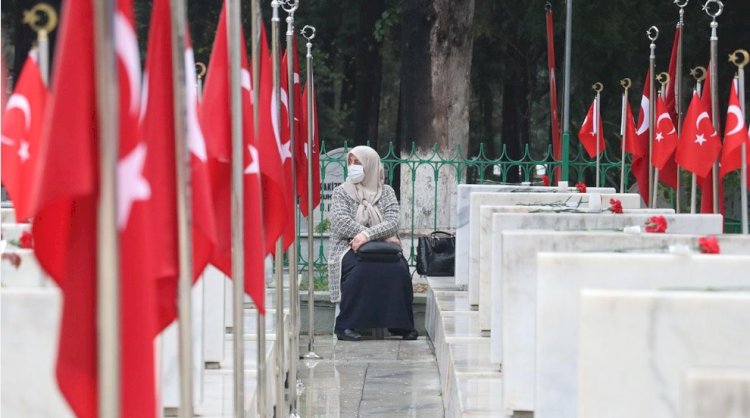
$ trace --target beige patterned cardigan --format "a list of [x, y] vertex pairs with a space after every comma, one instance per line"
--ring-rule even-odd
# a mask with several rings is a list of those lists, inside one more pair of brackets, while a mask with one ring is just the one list
[[341, 280], [341, 262], [344, 256], [350, 248], [350, 240], [360, 232], [364, 233], [370, 241], [381, 240], [397, 234], [399, 224], [399, 204], [396, 198], [394, 190], [388, 185], [383, 185], [382, 196], [375, 205], [381, 212], [384, 220], [379, 224], [372, 226], [361, 225], [355, 221], [355, 217], [359, 203], [355, 200], [340, 186], [335, 188], [332, 195], [332, 204], [329, 216], [331, 227], [330, 245], [328, 255], [328, 272], [330, 296], [332, 302], [337, 303], [341, 300], [340, 284]]

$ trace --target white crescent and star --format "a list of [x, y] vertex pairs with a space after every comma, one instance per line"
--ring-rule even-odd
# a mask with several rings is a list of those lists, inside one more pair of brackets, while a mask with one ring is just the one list
[[736, 105], [730, 105], [728, 109], [728, 115], [731, 114], [736, 117], [737, 122], [734, 128], [725, 135], [728, 136], [736, 134], [744, 129], [744, 120], [741, 109]]
[[[671, 119], [668, 113], [661, 113], [657, 119], [656, 123], [657, 129], [658, 129], [660, 122], [665, 119], [670, 121], [671, 124]], [[672, 130], [665, 135], [670, 135], [676, 132], [676, 130], [673, 124], [672, 125]], [[662, 133], [659, 131], [657, 134], [657, 136]]]
[[115, 50], [117, 55], [124, 65], [126, 69], [130, 90], [130, 114], [137, 114], [141, 101], [139, 96], [141, 83], [140, 77], [141, 73], [139, 68], [140, 64], [138, 41], [135, 32], [131, 23], [127, 17], [118, 11], [115, 16]]
[[696, 120], [696, 128], [698, 128], [699, 127], [701, 122], [704, 118], [708, 120], [709, 116], [707, 112], [705, 111], [701, 113], [700, 113]]
[[244, 174], [256, 174], [256, 175], [260, 173], [259, 162], [259, 155], [258, 151], [256, 147], [252, 145], [248, 145], [248, 149], [250, 156], [251, 163], [244, 169]]
[[[291, 150], [291, 145], [290, 141], [283, 143], [281, 142], [278, 117], [280, 113], [276, 111], [275, 106], [276, 103], [275, 88], [272, 92], [271, 103], [271, 113], [272, 125], [276, 141], [282, 164], [288, 159], [291, 159], [292, 155]], [[288, 108], [288, 101], [285, 89], [281, 89], [281, 103]]]
[[150, 199], [151, 195], [150, 183], [143, 176], [143, 170], [145, 163], [147, 152], [147, 147], [145, 143], [141, 142], [127, 155], [118, 162], [117, 173], [118, 192], [117, 199], [118, 204], [117, 217], [118, 229], [122, 230], [127, 224], [130, 212], [135, 201], [142, 201]]
[[205, 141], [200, 126], [197, 113], [198, 103], [197, 97], [196, 78], [193, 50], [191, 47], [186, 47], [184, 55], [186, 82], [186, 92], [188, 135], [188, 146], [191, 153], [202, 162], [207, 161], [207, 154]]
[[26, 141], [22, 139], [19, 146], [18, 155], [23, 162], [27, 161], [30, 157], [29, 148], [29, 142]]
[[[648, 115], [650, 104], [649, 98], [642, 96], [641, 103], [641, 110], [644, 115]], [[637, 135], [641, 135], [643, 133], [648, 129], [649, 119], [648, 117], [644, 117], [641, 123], [636, 132]]]
[[26, 130], [28, 131], [30, 127], [31, 123], [31, 109], [30, 104], [27, 98], [23, 95], [15, 93], [10, 96], [6, 105], [6, 113], [12, 109], [19, 109], [23, 113], [25, 118]]

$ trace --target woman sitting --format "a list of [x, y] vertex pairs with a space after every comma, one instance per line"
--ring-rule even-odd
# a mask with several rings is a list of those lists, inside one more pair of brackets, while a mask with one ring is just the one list
[[379, 156], [375, 150], [366, 146], [357, 146], [348, 153], [348, 176], [346, 181], [334, 189], [330, 214], [331, 230], [331, 244], [328, 257], [329, 263], [329, 286], [332, 302], [340, 304], [340, 312], [336, 319], [335, 332], [339, 340], [357, 341], [362, 338], [356, 329], [377, 328], [389, 328], [390, 332], [411, 340], [416, 339], [418, 334], [414, 326], [412, 305], [413, 299], [413, 288], [406, 260], [402, 256], [392, 261], [369, 261], [358, 257], [357, 253], [362, 245], [370, 241], [385, 241], [400, 244], [397, 234], [399, 223], [399, 205], [393, 189], [383, 181], [383, 170]]

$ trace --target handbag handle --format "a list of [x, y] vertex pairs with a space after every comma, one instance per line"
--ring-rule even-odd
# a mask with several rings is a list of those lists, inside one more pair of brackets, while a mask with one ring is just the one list
[[447, 237], [451, 237], [454, 235], [443, 231], [435, 231], [430, 234], [431, 237], [436, 237], [436, 236], [441, 234], [446, 236]]

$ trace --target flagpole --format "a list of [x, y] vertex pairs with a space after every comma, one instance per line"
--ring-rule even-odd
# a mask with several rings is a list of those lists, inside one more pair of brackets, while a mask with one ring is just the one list
[[[711, 57], [710, 64], [710, 81], [712, 115], [713, 126], [716, 132], [720, 131], [719, 101], [718, 94], [718, 37], [717, 33], [718, 23], [715, 19], [723, 13], [723, 3], [718, 0], [707, 0], [702, 9], [713, 19], [711, 23], [710, 50]], [[713, 213], [719, 213], [719, 203], [718, 160], [713, 163], [712, 173], [713, 197], [712, 195], [713, 205]], [[717, 9], [713, 14], [709, 9], [709, 4], [716, 3]]]
[[626, 127], [627, 123], [626, 118], [626, 107], [628, 99], [628, 91], [632, 84], [631, 78], [625, 78], [619, 81], [623, 89], [621, 112], [621, 129], [620, 133], [622, 138], [621, 151], [621, 168], [620, 189], [620, 193], [624, 193], [625, 187], [625, 163], [626, 155], [625, 151], [626, 147]]
[[[654, 176], [653, 161], [652, 161], [654, 134], [655, 112], [655, 43], [659, 35], [659, 29], [655, 26], [651, 26], [647, 31], [647, 35], [650, 41], [649, 69], [649, 98], [650, 102], [649, 107], [649, 158], [648, 162], [649, 172], [649, 185], [653, 185]], [[650, 205], [651, 209], [656, 207], [656, 202], [652, 198]], [[652, 193], [655, 197], [656, 192]]]
[[195, 65], [197, 70], [196, 73], [197, 83], [196, 81], [197, 94], [198, 101], [202, 101], [203, 93], [203, 79], [206, 73], [207, 67], [203, 62], [197, 62]]
[[[750, 55], [746, 50], [738, 49], [729, 56], [729, 61], [733, 63], [737, 67], [738, 87], [738, 94], [740, 101], [741, 114], [744, 121], [746, 111], [745, 94], [745, 81], [744, 68], [750, 60]], [[741, 220], [742, 234], [748, 234], [748, 196], [747, 189], [748, 185], [747, 180], [747, 142], [743, 141], [741, 147]]]
[[[669, 76], [667, 72], [662, 72], [655, 78], [660, 84], [661, 86], [659, 94], [663, 100], [665, 93], [666, 87], [669, 83]], [[656, 205], [656, 200], [658, 196], [659, 171], [658, 167], [654, 167], [654, 182], [653, 187], [652, 200], [654, 203], [654, 208]], [[654, 100], [654, 104], [659, 99]], [[654, 126], [654, 131], [656, 128]]]
[[569, 173], [570, 155], [569, 156], [570, 138], [570, 83], [572, 40], [572, 22], [573, 0], [566, 0], [566, 17], [565, 40], [564, 80], [563, 121], [562, 159], [562, 174], [561, 172], [562, 181], [567, 185]]
[[245, 47], [241, 43], [241, 10], [239, 0], [227, 0], [227, 21], [229, 60], [229, 69], [230, 91], [232, 161], [231, 168], [231, 191], [232, 255], [231, 259], [232, 281], [233, 342], [234, 386], [234, 417], [240, 418], [244, 416], [244, 312], [244, 284], [246, 279], [244, 267], [245, 263], [244, 250], [244, 212], [243, 208], [244, 196], [244, 152], [242, 114], [241, 57], [240, 50]]
[[[677, 117], [677, 130], [678, 138], [680, 138], [682, 130], [683, 116], [682, 102], [683, 98], [682, 82], [683, 52], [684, 24], [684, 8], [688, 5], [688, 0], [674, 0], [675, 5], [679, 7], [679, 20], [677, 26], [680, 32], [680, 35], [678, 40], [676, 69], [674, 85], [675, 85], [675, 102]], [[681, 171], [680, 166], [676, 164], [676, 201], [675, 208], [677, 214], [681, 213]]]
[[307, 188], [308, 202], [308, 215], [307, 219], [308, 243], [308, 270], [307, 272], [308, 280], [308, 352], [301, 357], [308, 360], [316, 360], [322, 358], [314, 352], [314, 247], [314, 218], [313, 213], [314, 209], [313, 194], [313, 156], [315, 151], [314, 146], [315, 125], [314, 102], [315, 92], [313, 70], [312, 41], [315, 37], [315, 28], [307, 24], [301, 31], [302, 36], [307, 40], [306, 46], [307, 50], [306, 58], [307, 64], [307, 83], [308, 89], [307, 104], [308, 158], [307, 164], [308, 182]]
[[[284, 346], [285, 333], [284, 328], [283, 268], [283, 237], [277, 239], [275, 255], [275, 269], [274, 273], [276, 310], [276, 345], [277, 349], [276, 364], [276, 391], [275, 416], [280, 417], [286, 413], [285, 400]], [[278, 10], [281, 4], [281, 0], [271, 0], [272, 12], [271, 27], [272, 49], [273, 77], [274, 101], [274, 109], [276, 120], [281, 121], [281, 91], [280, 86], [281, 74], [279, 50], [280, 52], [279, 27], [280, 20]], [[276, 133], [280, 140], [280, 125]]]
[[[690, 75], [693, 76], [696, 82], [695, 92], [701, 92], [702, 80], [706, 79], [705, 78], [706, 70], [703, 66], [698, 66], [690, 70]], [[691, 178], [691, 214], [696, 214], [697, 198], [697, 177], [695, 173], [692, 173]]]
[[192, 246], [190, 224], [191, 224], [190, 173], [188, 169], [190, 160], [189, 149], [187, 145], [187, 102], [184, 89], [188, 85], [185, 67], [185, 47], [186, 15], [185, 0], [170, 0], [171, 10], [171, 24], [174, 122], [175, 126], [176, 194], [179, 275], [178, 280], [178, 350], [180, 381], [180, 401], [179, 414], [181, 418], [193, 417], [192, 344], [192, 308], [191, 303], [192, 273]]
[[[39, 56], [39, 66], [42, 78], [45, 86], [49, 86], [49, 43], [48, 34], [57, 27], [58, 20], [58, 16], [55, 10], [50, 4], [44, 3], [38, 3], [30, 9], [24, 11], [23, 22], [27, 24], [37, 33], [37, 37]], [[46, 14], [46, 24], [40, 24], [40, 18], [39, 13]]]
[[297, 380], [297, 365], [299, 358], [299, 346], [298, 337], [299, 331], [298, 246], [297, 233], [298, 229], [297, 220], [297, 169], [296, 165], [297, 153], [297, 136], [295, 119], [299, 110], [295, 108], [295, 96], [294, 61], [297, 51], [295, 51], [294, 14], [299, 6], [299, 0], [287, 0], [281, 7], [287, 12], [286, 51], [287, 55], [288, 105], [291, 157], [291, 171], [294, 208], [293, 226], [294, 234], [293, 242], [288, 251], [289, 267], [290, 341], [291, 346], [288, 350], [289, 356], [288, 363], [289, 367], [288, 376], [288, 399], [291, 409], [290, 418], [297, 418], [297, 398], [296, 394]]
[[99, 166], [100, 186], [97, 213], [97, 297], [96, 305], [97, 319], [97, 350], [98, 416], [104, 418], [120, 418], [121, 393], [120, 386], [121, 341], [120, 336], [121, 329], [120, 314], [120, 281], [118, 232], [116, 224], [117, 190], [117, 161], [119, 146], [118, 115], [118, 86], [114, 39], [114, 20], [115, 0], [94, 1], [94, 37], [96, 72], [96, 91], [100, 162]]
[[[251, 91], [252, 99], [253, 134], [253, 138], [258, 139], [259, 104], [260, 75], [259, 71], [260, 47], [260, 25], [262, 25], [260, 17], [260, 0], [251, 0], [251, 45], [252, 87]], [[267, 384], [266, 355], [266, 336], [265, 323], [266, 317], [259, 312], [256, 317], [257, 337], [256, 364], [257, 369], [256, 392], [256, 401], [257, 415], [264, 418], [267, 414], [267, 398], [266, 394]], [[262, 282], [262, 293], [265, 299], [266, 292], [265, 273]], [[257, 182], [261, 182], [260, 175]]]
[[593, 120], [594, 126], [594, 130], [596, 133], [596, 164], [595, 166], [596, 170], [595, 181], [596, 187], [599, 187], [600, 179], [600, 147], [601, 137], [600, 122], [601, 118], [600, 109], [600, 94], [603, 89], [603, 85], [600, 81], [591, 86], [596, 93], [595, 100], [595, 114]]

